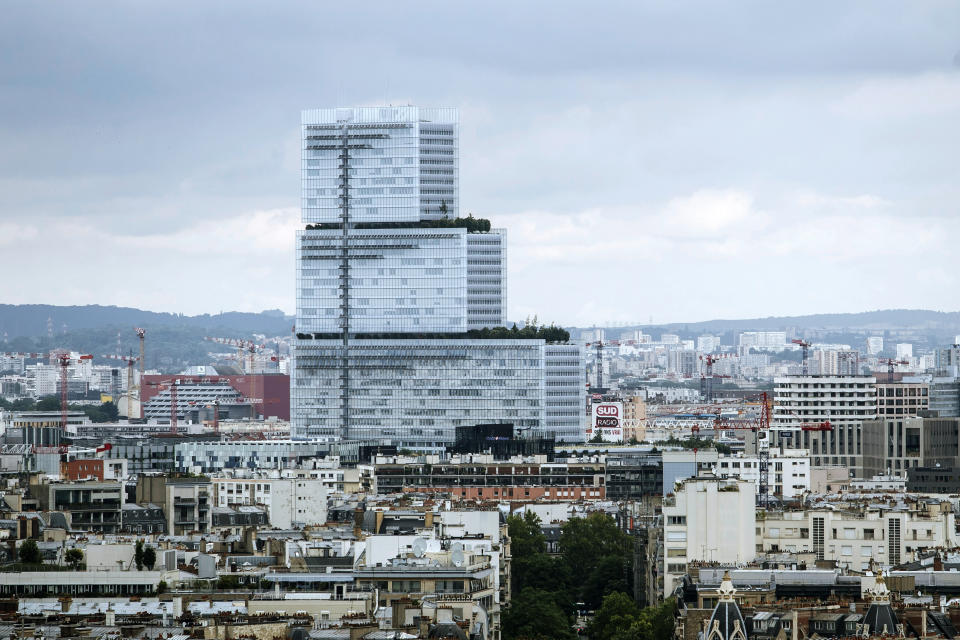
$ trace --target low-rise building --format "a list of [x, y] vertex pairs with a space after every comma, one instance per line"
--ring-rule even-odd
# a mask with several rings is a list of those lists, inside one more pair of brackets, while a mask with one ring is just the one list
[[243, 478], [231, 478], [218, 477], [211, 479], [215, 503], [218, 507], [263, 506], [268, 513], [270, 524], [275, 527], [286, 529], [293, 527], [313, 526], [325, 523], [327, 516], [327, 488], [323, 480], [307, 478], [269, 478], [265, 477]]
[[[770, 451], [768, 465], [768, 491], [770, 496], [785, 500], [797, 500], [810, 490], [810, 459], [807, 451], [790, 449], [776, 450]], [[759, 493], [761, 459], [757, 456], [750, 456], [742, 454], [720, 455], [714, 469], [715, 475], [724, 478], [739, 478], [753, 482]]]

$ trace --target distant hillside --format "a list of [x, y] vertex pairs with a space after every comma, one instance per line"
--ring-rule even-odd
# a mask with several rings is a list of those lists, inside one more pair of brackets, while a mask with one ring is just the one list
[[62, 333], [65, 324], [67, 331], [86, 329], [148, 327], [178, 327], [204, 329], [222, 328], [244, 333], [263, 333], [269, 335], [286, 335], [291, 331], [292, 320], [278, 310], [255, 313], [230, 312], [214, 315], [207, 314], [194, 316], [146, 311], [135, 308], [97, 305], [75, 306], [31, 305], [6, 305], [0, 305], [0, 334], [5, 333], [10, 337], [46, 336], [48, 332], [48, 319], [50, 319], [55, 335]]
[[[106, 354], [124, 355], [139, 352], [138, 339], [133, 329], [138, 326], [147, 330], [146, 367], [166, 371], [178, 371], [190, 364], [206, 364], [212, 361], [208, 353], [230, 352], [232, 348], [203, 340], [205, 336], [250, 339], [254, 333], [269, 336], [290, 336], [293, 320], [279, 311], [266, 311], [258, 314], [234, 312], [212, 315], [185, 316], [180, 314], [160, 313], [125, 307], [106, 306], [0, 305], [0, 337], [6, 337], [0, 351], [42, 352], [53, 349], [66, 349], [92, 354], [97, 364], [118, 363], [101, 357]], [[52, 336], [48, 336], [48, 317], [52, 328]]]

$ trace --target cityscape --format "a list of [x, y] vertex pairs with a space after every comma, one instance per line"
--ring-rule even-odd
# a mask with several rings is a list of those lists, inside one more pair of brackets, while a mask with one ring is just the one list
[[[902, 17], [880, 5], [784, 7], [787, 26], [754, 3], [732, 3], [723, 10], [765, 30], [766, 58], [791, 80], [777, 80], [736, 42], [713, 39], [717, 60], [693, 62], [656, 32], [681, 33], [718, 8], [599, 5], [600, 17], [560, 2], [542, 28], [554, 36], [576, 32], [575, 22], [603, 28], [543, 61], [533, 23], [551, 7], [516, 7], [509, 26], [472, 7], [413, 7], [389, 29], [388, 5], [237, 7], [124, 6], [85, 1], [57, 16], [47, 7], [17, 7], [2, 33], [17, 56], [3, 70], [0, 241], [5, 254], [0, 320], [0, 620], [10, 639], [113, 640], [771, 640], [960, 637], [960, 300], [955, 299], [956, 175], [931, 168], [959, 133], [958, 8], [921, 2]], [[829, 84], [850, 73], [854, 97], [822, 108], [844, 121], [834, 132], [823, 121], [773, 140], [762, 121], [809, 99], [809, 74]], [[716, 155], [716, 165], [678, 164], [669, 152], [631, 164], [666, 140], [707, 150], [701, 117], [722, 141], [728, 125], [742, 127], [744, 151], [760, 144], [769, 161]], [[706, 103], [686, 102], [688, 123], [638, 135], [632, 110], [660, 88], [686, 92], [699, 83]], [[43, 183], [32, 153], [47, 93], [63, 97], [69, 113], [50, 133], [67, 147]], [[603, 78], [589, 108], [555, 96], [550, 74], [585, 83], [579, 65]], [[728, 100], [750, 102], [736, 124], [708, 117], [712, 72]], [[324, 85], [282, 92], [284, 73], [317, 48], [316, 69], [298, 68], [292, 79]], [[415, 27], [439, 44], [461, 39], [441, 56], [397, 37]], [[904, 60], [864, 59], [884, 37], [904, 48]], [[782, 155], [804, 158], [814, 187], [801, 189]], [[100, 125], [86, 120], [89, 99], [71, 74], [93, 81]], [[358, 20], [371, 30], [351, 37], [310, 31]], [[157, 56], [184, 70], [179, 82], [152, 69]], [[120, 152], [143, 135], [159, 136], [130, 158]], [[633, 74], [651, 79], [650, 94], [634, 96]], [[127, 48], [122, 24], [132, 26], [144, 49]], [[88, 166], [72, 156], [92, 134]], [[676, 106], [664, 97], [657, 113], [672, 123]], [[647, 31], [650, 42], [634, 45], [628, 25]], [[497, 31], [528, 34], [529, 49]], [[40, 25], [46, 21], [66, 39], [56, 44]], [[476, 73], [473, 89], [449, 71]], [[802, 37], [803, 23], [834, 25]], [[622, 175], [599, 150], [630, 168]], [[793, 226], [799, 211], [813, 231]], [[77, 238], [61, 246], [61, 226]]]

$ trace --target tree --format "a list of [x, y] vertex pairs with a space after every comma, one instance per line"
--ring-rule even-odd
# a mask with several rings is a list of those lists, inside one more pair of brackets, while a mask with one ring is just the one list
[[135, 549], [134, 560], [137, 570], [142, 570], [144, 563], [144, 541], [141, 539], [136, 542]]
[[552, 592], [538, 589], [527, 588], [514, 596], [510, 605], [503, 614], [503, 630], [505, 638], [516, 640], [575, 640], [576, 636], [572, 630], [570, 622], [563, 610], [557, 605]]
[[606, 596], [601, 607], [596, 613], [587, 630], [590, 640], [658, 640], [673, 636], [675, 621], [675, 602], [673, 598], [669, 598], [661, 605], [640, 610], [626, 593], [615, 592]]
[[55, 411], [60, 409], [60, 401], [58, 397], [54, 396], [45, 396], [36, 403], [36, 411]]
[[632, 599], [623, 592], [613, 592], [603, 598], [601, 607], [597, 610], [593, 619], [588, 626], [587, 632], [591, 640], [611, 640], [619, 634], [630, 629], [636, 621], [640, 619], [641, 612]]
[[160, 595], [166, 592], [168, 587], [167, 583], [162, 580], [158, 583], [157, 587], [156, 592], [159, 596]]
[[439, 209], [441, 214], [443, 218], [447, 218], [448, 216], [448, 208], [445, 200], [442, 200]]
[[37, 565], [42, 563], [42, 555], [35, 540], [29, 539], [22, 543], [19, 549], [19, 558], [22, 563], [26, 564]]
[[152, 547], [145, 547], [143, 554], [143, 563], [147, 568], [149, 570], [153, 570], [156, 563], [157, 557], [155, 549]]
[[80, 549], [72, 548], [67, 551], [65, 555], [65, 559], [67, 563], [72, 569], [77, 570], [84, 559], [84, 554]]
[[[595, 512], [584, 518], [573, 518], [563, 526], [558, 544], [562, 556], [572, 576], [576, 576], [579, 581], [579, 598], [591, 608], [600, 607], [602, 596], [617, 588], [629, 593], [631, 589], [633, 545], [630, 536], [618, 528], [613, 518], [603, 513]], [[604, 584], [609, 581], [616, 581], [609, 585]]]
[[603, 437], [601, 431], [597, 428], [595, 435], [587, 442], [593, 444], [600, 444], [604, 443]]
[[511, 553], [513, 558], [524, 557], [546, 552], [546, 537], [542, 532], [540, 519], [533, 511], [525, 511], [523, 515], [511, 514], [507, 519], [508, 529], [511, 545]]

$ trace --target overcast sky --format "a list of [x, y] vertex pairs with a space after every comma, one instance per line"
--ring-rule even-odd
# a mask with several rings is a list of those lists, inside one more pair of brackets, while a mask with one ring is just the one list
[[856, 2], [477, 2], [37, 2], [5, 1], [0, 34], [0, 303], [119, 304], [189, 314], [230, 310], [294, 309], [293, 233], [299, 225], [299, 116], [301, 108], [388, 103], [461, 108], [461, 208], [509, 230], [509, 314], [580, 326], [611, 321], [663, 322], [895, 308], [960, 309], [960, 6], [955, 2]]

